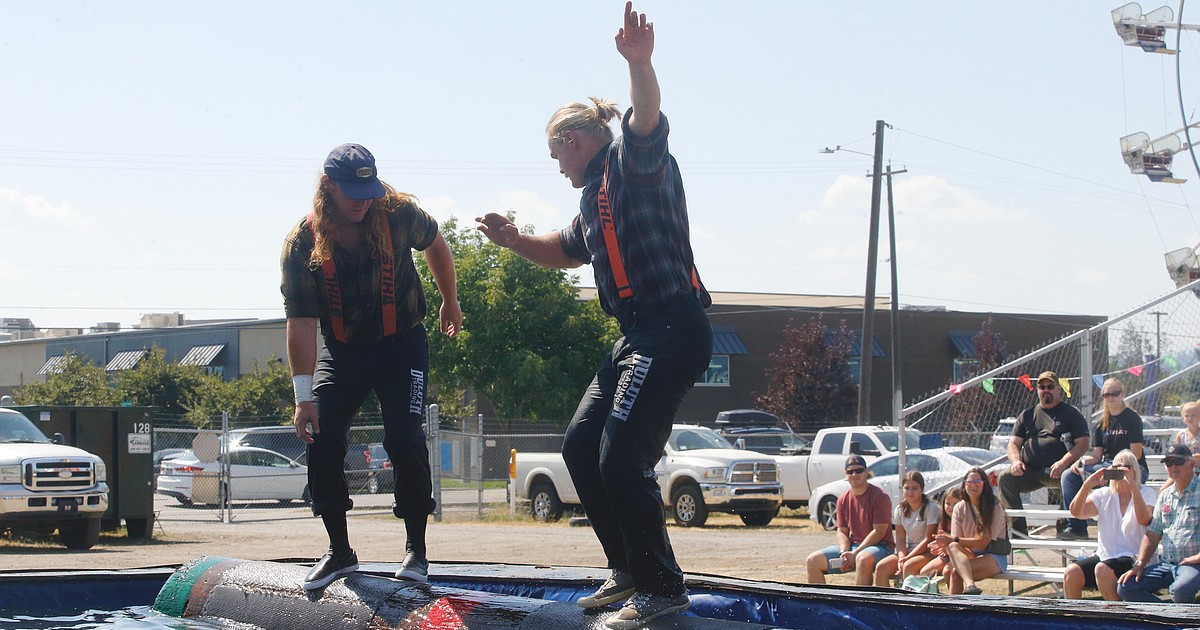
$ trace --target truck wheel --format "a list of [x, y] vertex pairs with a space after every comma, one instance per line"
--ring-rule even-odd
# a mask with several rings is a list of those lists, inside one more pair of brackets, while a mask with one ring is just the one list
[[740, 514], [740, 518], [745, 525], [759, 527], [768, 525], [772, 521], [774, 517], [778, 515], [779, 509], [760, 511]]
[[674, 519], [677, 524], [684, 527], [696, 527], [703, 526], [708, 517], [708, 510], [705, 505], [699, 488], [693, 485], [683, 485], [675, 490], [672, 497], [672, 506], [674, 514]]
[[824, 530], [829, 531], [836, 529], [836, 498], [832, 496], [827, 496], [822, 499], [817, 507], [818, 521]]
[[530, 510], [534, 519], [543, 522], [555, 522], [561, 519], [563, 512], [563, 507], [560, 499], [552, 484], [546, 483], [539, 483], [534, 485], [530, 492]]
[[70, 549], [91, 549], [98, 541], [101, 529], [101, 518], [87, 518], [67, 521], [62, 522], [59, 526], [59, 538], [63, 545]]

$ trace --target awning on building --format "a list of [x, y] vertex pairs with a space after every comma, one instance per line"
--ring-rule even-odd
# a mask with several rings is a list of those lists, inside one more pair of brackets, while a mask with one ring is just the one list
[[977, 357], [973, 339], [976, 334], [971, 332], [952, 331], [948, 335], [951, 342], [961, 358], [975, 358]]
[[712, 354], [717, 355], [747, 355], [749, 352], [739, 335], [732, 327], [722, 326], [713, 326]]
[[133, 368], [148, 351], [144, 349], [119, 352], [109, 361], [105, 368], [107, 372], [128, 370]]
[[[862, 357], [862, 333], [861, 329], [846, 329], [846, 333], [850, 335], [851, 347], [848, 356], [853, 357]], [[881, 357], [886, 356], [883, 346], [872, 336], [872, 357]], [[827, 344], [832, 344], [838, 331], [827, 330], [825, 334], [825, 339]]]
[[59, 356], [50, 357], [45, 363], [37, 372], [38, 375], [58, 374], [62, 372], [67, 361], [67, 355], [57, 355]]
[[227, 344], [218, 344], [214, 345], [193, 346], [179, 362], [181, 366], [191, 365], [205, 367], [212, 365], [225, 348]]

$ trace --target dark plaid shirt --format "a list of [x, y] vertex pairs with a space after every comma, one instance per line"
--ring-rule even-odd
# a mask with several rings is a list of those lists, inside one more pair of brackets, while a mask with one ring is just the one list
[[[346, 343], [353, 346], [370, 346], [383, 339], [383, 325], [381, 311], [381, 277], [379, 259], [371, 257], [366, 246], [353, 253], [334, 244], [332, 249], [341, 291]], [[421, 283], [412, 259], [412, 249], [423, 250], [432, 243], [438, 232], [437, 222], [414, 204], [403, 205], [387, 215], [393, 238], [397, 324], [397, 331], [405, 331], [420, 323], [426, 312], [426, 304]], [[319, 318], [323, 335], [333, 338], [329, 306], [324, 287], [324, 274], [321, 268], [311, 269], [308, 265], [315, 239], [305, 217], [293, 228], [285, 240], [281, 257], [282, 280], [281, 284], [286, 318]]]
[[570, 257], [592, 265], [601, 305], [606, 314], [615, 315], [621, 306], [610, 264], [600, 220], [597, 201], [606, 162], [609, 169], [608, 191], [620, 253], [637, 304], [651, 305], [694, 292], [691, 277], [694, 266], [683, 185], [675, 159], [668, 152], [667, 139], [669, 128], [666, 117], [660, 113], [659, 124], [648, 137], [638, 137], [629, 130], [630, 108], [622, 121], [622, 135], [596, 156], [588, 166], [587, 183], [582, 194], [579, 213], [568, 227], [559, 231], [563, 251]]

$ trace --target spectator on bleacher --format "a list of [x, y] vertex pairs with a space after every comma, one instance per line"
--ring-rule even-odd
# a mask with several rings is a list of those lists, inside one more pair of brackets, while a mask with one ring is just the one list
[[878, 562], [875, 571], [875, 584], [882, 587], [891, 586], [891, 579], [899, 574], [909, 559], [924, 558], [922, 565], [930, 559], [929, 548], [939, 523], [941, 510], [940, 506], [925, 495], [925, 480], [919, 471], [911, 470], [904, 474], [902, 485], [902, 500], [894, 509], [891, 522], [894, 526], [895, 553]]
[[[1173, 445], [1164, 455], [1163, 461], [1172, 484], [1157, 496], [1151, 519], [1131, 568], [1119, 578], [1118, 593], [1124, 601], [1149, 602], [1161, 602], [1155, 593], [1166, 586], [1173, 602], [1193, 604], [1200, 587], [1200, 481], [1194, 474], [1194, 463], [1190, 449], [1182, 445]], [[1160, 562], [1150, 564], [1161, 542]]]
[[[1127, 449], [1134, 453], [1143, 480], [1149, 475], [1143, 451], [1143, 422], [1139, 414], [1125, 405], [1123, 385], [1117, 379], [1109, 378], [1101, 386], [1101, 412], [1092, 431], [1091, 452], [1083, 456], [1062, 475], [1061, 481], [1063, 508], [1069, 510], [1083, 483], [1083, 478], [1099, 469], [1109, 467], [1117, 453]], [[1087, 520], [1077, 518], [1068, 518], [1067, 527], [1059, 536], [1069, 540], [1088, 538]]]
[[[1014, 425], [1012, 436], [1007, 448], [1007, 454], [1011, 467], [1001, 475], [998, 482], [1003, 506], [1007, 509], [1023, 509], [1021, 494], [1049, 486], [1057, 486], [1061, 475], [1089, 449], [1088, 422], [1075, 407], [1063, 401], [1063, 395], [1057, 374], [1051, 371], [1044, 371], [1037, 378], [1038, 404], [1022, 412]], [[1013, 518], [1013, 531], [1023, 535], [1027, 533], [1026, 519]]]
[[[1067, 566], [1064, 575], [1064, 591], [1067, 598], [1080, 599], [1085, 585], [1099, 590], [1104, 600], [1121, 601], [1117, 588], [1117, 578], [1130, 569], [1151, 518], [1156, 494], [1152, 488], [1142, 485], [1143, 473], [1133, 450], [1122, 450], [1114, 457], [1112, 466], [1107, 469], [1098, 469], [1086, 478], [1069, 508], [1073, 516], [1079, 519], [1096, 518], [1098, 527], [1098, 544], [1096, 554], [1077, 560]], [[1105, 486], [1105, 470], [1121, 471], [1124, 475], [1123, 479], [1109, 480]]]
[[871, 586], [876, 564], [893, 553], [894, 545], [891, 527], [892, 506], [889, 496], [881, 489], [869, 483], [865, 459], [861, 455], [853, 454], [846, 459], [845, 474], [851, 488], [838, 498], [836, 505], [837, 544], [812, 552], [807, 558], [806, 563], [809, 583], [824, 584], [826, 574], [854, 572], [856, 585]]
[[950, 568], [949, 575], [949, 592], [976, 595], [983, 593], [975, 582], [1001, 573], [1007, 568], [1008, 558], [1006, 554], [989, 553], [987, 549], [994, 540], [1006, 538], [1006, 513], [997, 500], [988, 479], [987, 473], [982, 468], [975, 467], [968, 472], [961, 485], [965, 499], [954, 507], [950, 534], [938, 534], [937, 541], [947, 549]]
[[963, 493], [960, 485], [949, 489], [944, 492], [941, 499], [941, 516], [935, 538], [930, 544], [928, 558], [919, 557], [911, 557], [904, 563], [904, 576], [918, 573], [929, 577], [933, 577], [943, 572], [947, 565], [947, 552], [944, 546], [938, 542], [937, 535], [943, 533], [948, 534], [951, 530], [953, 510], [957, 504], [963, 500]]
[[1181, 406], [1180, 411], [1185, 427], [1178, 432], [1171, 440], [1171, 444], [1180, 444], [1189, 448], [1192, 453], [1194, 462], [1200, 465], [1200, 402], [1188, 402]]

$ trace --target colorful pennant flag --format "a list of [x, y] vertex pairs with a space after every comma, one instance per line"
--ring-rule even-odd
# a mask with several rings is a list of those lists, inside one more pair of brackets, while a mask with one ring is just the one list
[[1135, 376], [1139, 376], [1143, 373], [1144, 367], [1142, 364], [1137, 366], [1131, 367], [1126, 370], [1129, 373]]
[[1105, 375], [1094, 375], [1093, 380], [1095, 384], [1097, 389], [1102, 389]]
[[1029, 391], [1033, 391], [1034, 388], [1031, 382], [1029, 374], [1022, 374], [1017, 380], [1024, 384]]
[[1070, 386], [1069, 379], [1065, 378], [1058, 378], [1060, 386], [1064, 393], [1067, 398], [1070, 398], [1071, 396]]
[[985, 391], [990, 394], [994, 394], [994, 379], [988, 378], [990, 379], [986, 379], [982, 382], [982, 386]]

